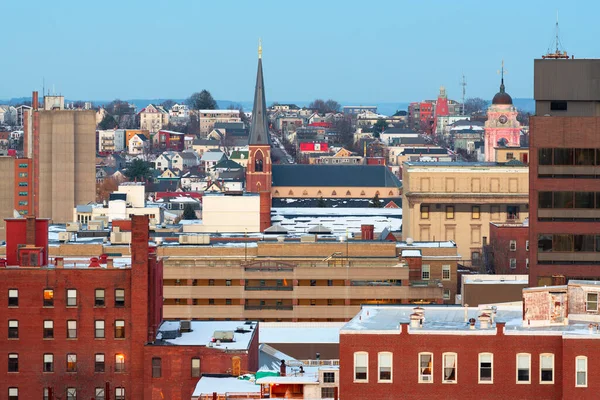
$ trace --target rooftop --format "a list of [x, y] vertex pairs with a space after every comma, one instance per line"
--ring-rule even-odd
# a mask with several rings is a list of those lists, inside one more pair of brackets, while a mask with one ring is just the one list
[[298, 344], [317, 343], [339, 343], [339, 332], [344, 324], [343, 322], [278, 322], [276, 323], [264, 322], [259, 325], [259, 337], [261, 343], [269, 343], [273, 344], [282, 343], [294, 343]]
[[234, 377], [213, 377], [203, 376], [198, 382], [193, 392], [192, 396], [211, 395], [215, 392], [219, 394], [232, 393], [260, 393], [262, 387], [250, 381]]
[[312, 165], [295, 164], [291, 165], [272, 165], [273, 187], [279, 186], [288, 187], [292, 186], [309, 187], [316, 187], [320, 186], [331, 187], [383, 187], [398, 188], [402, 187], [402, 183], [386, 166], [352, 165]]
[[[189, 321], [191, 328], [190, 332], [182, 332], [181, 327], [181, 321], [165, 321], [160, 325], [154, 345], [177, 345], [214, 347], [212, 348], [223, 351], [232, 350], [248, 350], [258, 324], [256, 321]], [[217, 332], [222, 332], [231, 334], [232, 341], [221, 340], [219, 344], [215, 337]]]

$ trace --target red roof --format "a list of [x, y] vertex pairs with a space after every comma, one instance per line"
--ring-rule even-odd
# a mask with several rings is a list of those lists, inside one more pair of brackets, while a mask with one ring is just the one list
[[202, 198], [202, 193], [198, 192], [157, 192], [156, 195], [156, 200], [168, 198], [183, 197], [193, 198], [196, 199], [201, 200]]

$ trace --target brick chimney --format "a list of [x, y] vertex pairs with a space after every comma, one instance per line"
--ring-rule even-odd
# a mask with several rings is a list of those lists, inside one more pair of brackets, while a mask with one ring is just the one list
[[364, 240], [373, 240], [374, 238], [374, 225], [361, 225], [361, 239]]
[[37, 111], [39, 106], [39, 102], [38, 93], [37, 91], [33, 91], [32, 96], [32, 109], [35, 111]]
[[34, 216], [27, 216], [26, 219], [26, 245], [29, 246], [35, 246], [36, 244], [36, 217]]

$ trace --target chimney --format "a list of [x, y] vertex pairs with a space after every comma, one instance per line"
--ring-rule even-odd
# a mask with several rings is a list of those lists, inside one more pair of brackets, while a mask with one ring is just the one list
[[36, 235], [35, 231], [36, 225], [36, 220], [35, 216], [27, 216], [26, 219], [26, 245], [29, 246], [35, 246], [36, 242]]
[[470, 318], [468, 322], [469, 322], [469, 326], [471, 330], [474, 330], [475, 329], [475, 325], [476, 321], [475, 318]]
[[563, 275], [553, 275], [552, 278], [552, 284], [553, 286], [557, 286], [566, 285], [566, 277]]
[[39, 106], [38, 96], [38, 92], [37, 91], [33, 91], [32, 96], [32, 107], [33, 111], [37, 111]]
[[106, 268], [109, 269], [113, 269], [114, 267], [114, 260], [111, 258], [110, 258], [106, 260]]
[[286, 376], [286, 367], [285, 360], [281, 360], [280, 367], [280, 376]]
[[54, 258], [55, 268], [64, 268], [64, 258], [62, 257], [56, 257]]
[[410, 315], [410, 327], [415, 329], [420, 327], [421, 321], [421, 315], [417, 313], [414, 313]]
[[484, 313], [479, 316], [480, 328], [483, 329], [488, 329], [490, 324], [490, 315], [486, 313]]
[[374, 225], [361, 225], [361, 239], [365, 241], [368, 240], [373, 240], [374, 238]]

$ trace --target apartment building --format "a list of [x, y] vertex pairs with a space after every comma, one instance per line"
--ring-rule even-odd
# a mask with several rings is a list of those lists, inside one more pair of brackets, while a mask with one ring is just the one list
[[597, 282], [571, 280], [568, 285], [523, 289], [523, 306], [443, 307], [377, 306], [367, 305], [340, 330], [340, 395], [345, 399], [463, 399], [595, 399], [600, 388], [600, 360], [597, 343], [600, 338], [598, 306], [600, 287]]
[[530, 286], [550, 284], [553, 275], [564, 275], [567, 279], [600, 279], [600, 238], [599, 234], [600, 207], [600, 93], [597, 83], [597, 71], [600, 66], [600, 59], [539, 59], [534, 61], [534, 95], [536, 102], [536, 115], [530, 119], [530, 196], [531, 212], [529, 241], [533, 244], [530, 254]]
[[419, 241], [455, 241], [463, 263], [478, 266], [482, 265], [482, 246], [489, 236], [489, 222], [521, 222], [528, 217], [528, 167], [520, 163], [491, 163], [405, 162], [403, 174], [403, 237]]
[[240, 114], [239, 110], [198, 110], [200, 126], [200, 134], [205, 137], [213, 130], [215, 123], [220, 122], [226, 123], [231, 122], [241, 122]]
[[17, 158], [6, 156], [0, 158], [0, 219], [0, 240], [5, 240], [6, 234], [4, 218], [9, 218], [14, 217], [15, 212], [21, 215], [31, 215], [33, 208], [31, 159], [25, 158]]
[[168, 319], [254, 319], [264, 321], [345, 321], [351, 318], [363, 304], [425, 304], [450, 303], [456, 293], [456, 267], [458, 258], [455, 243], [403, 243], [360, 240], [345, 242], [315, 240], [312, 234], [312, 241], [274, 241], [218, 243], [209, 246], [163, 245], [158, 252], [164, 256], [164, 316]]

